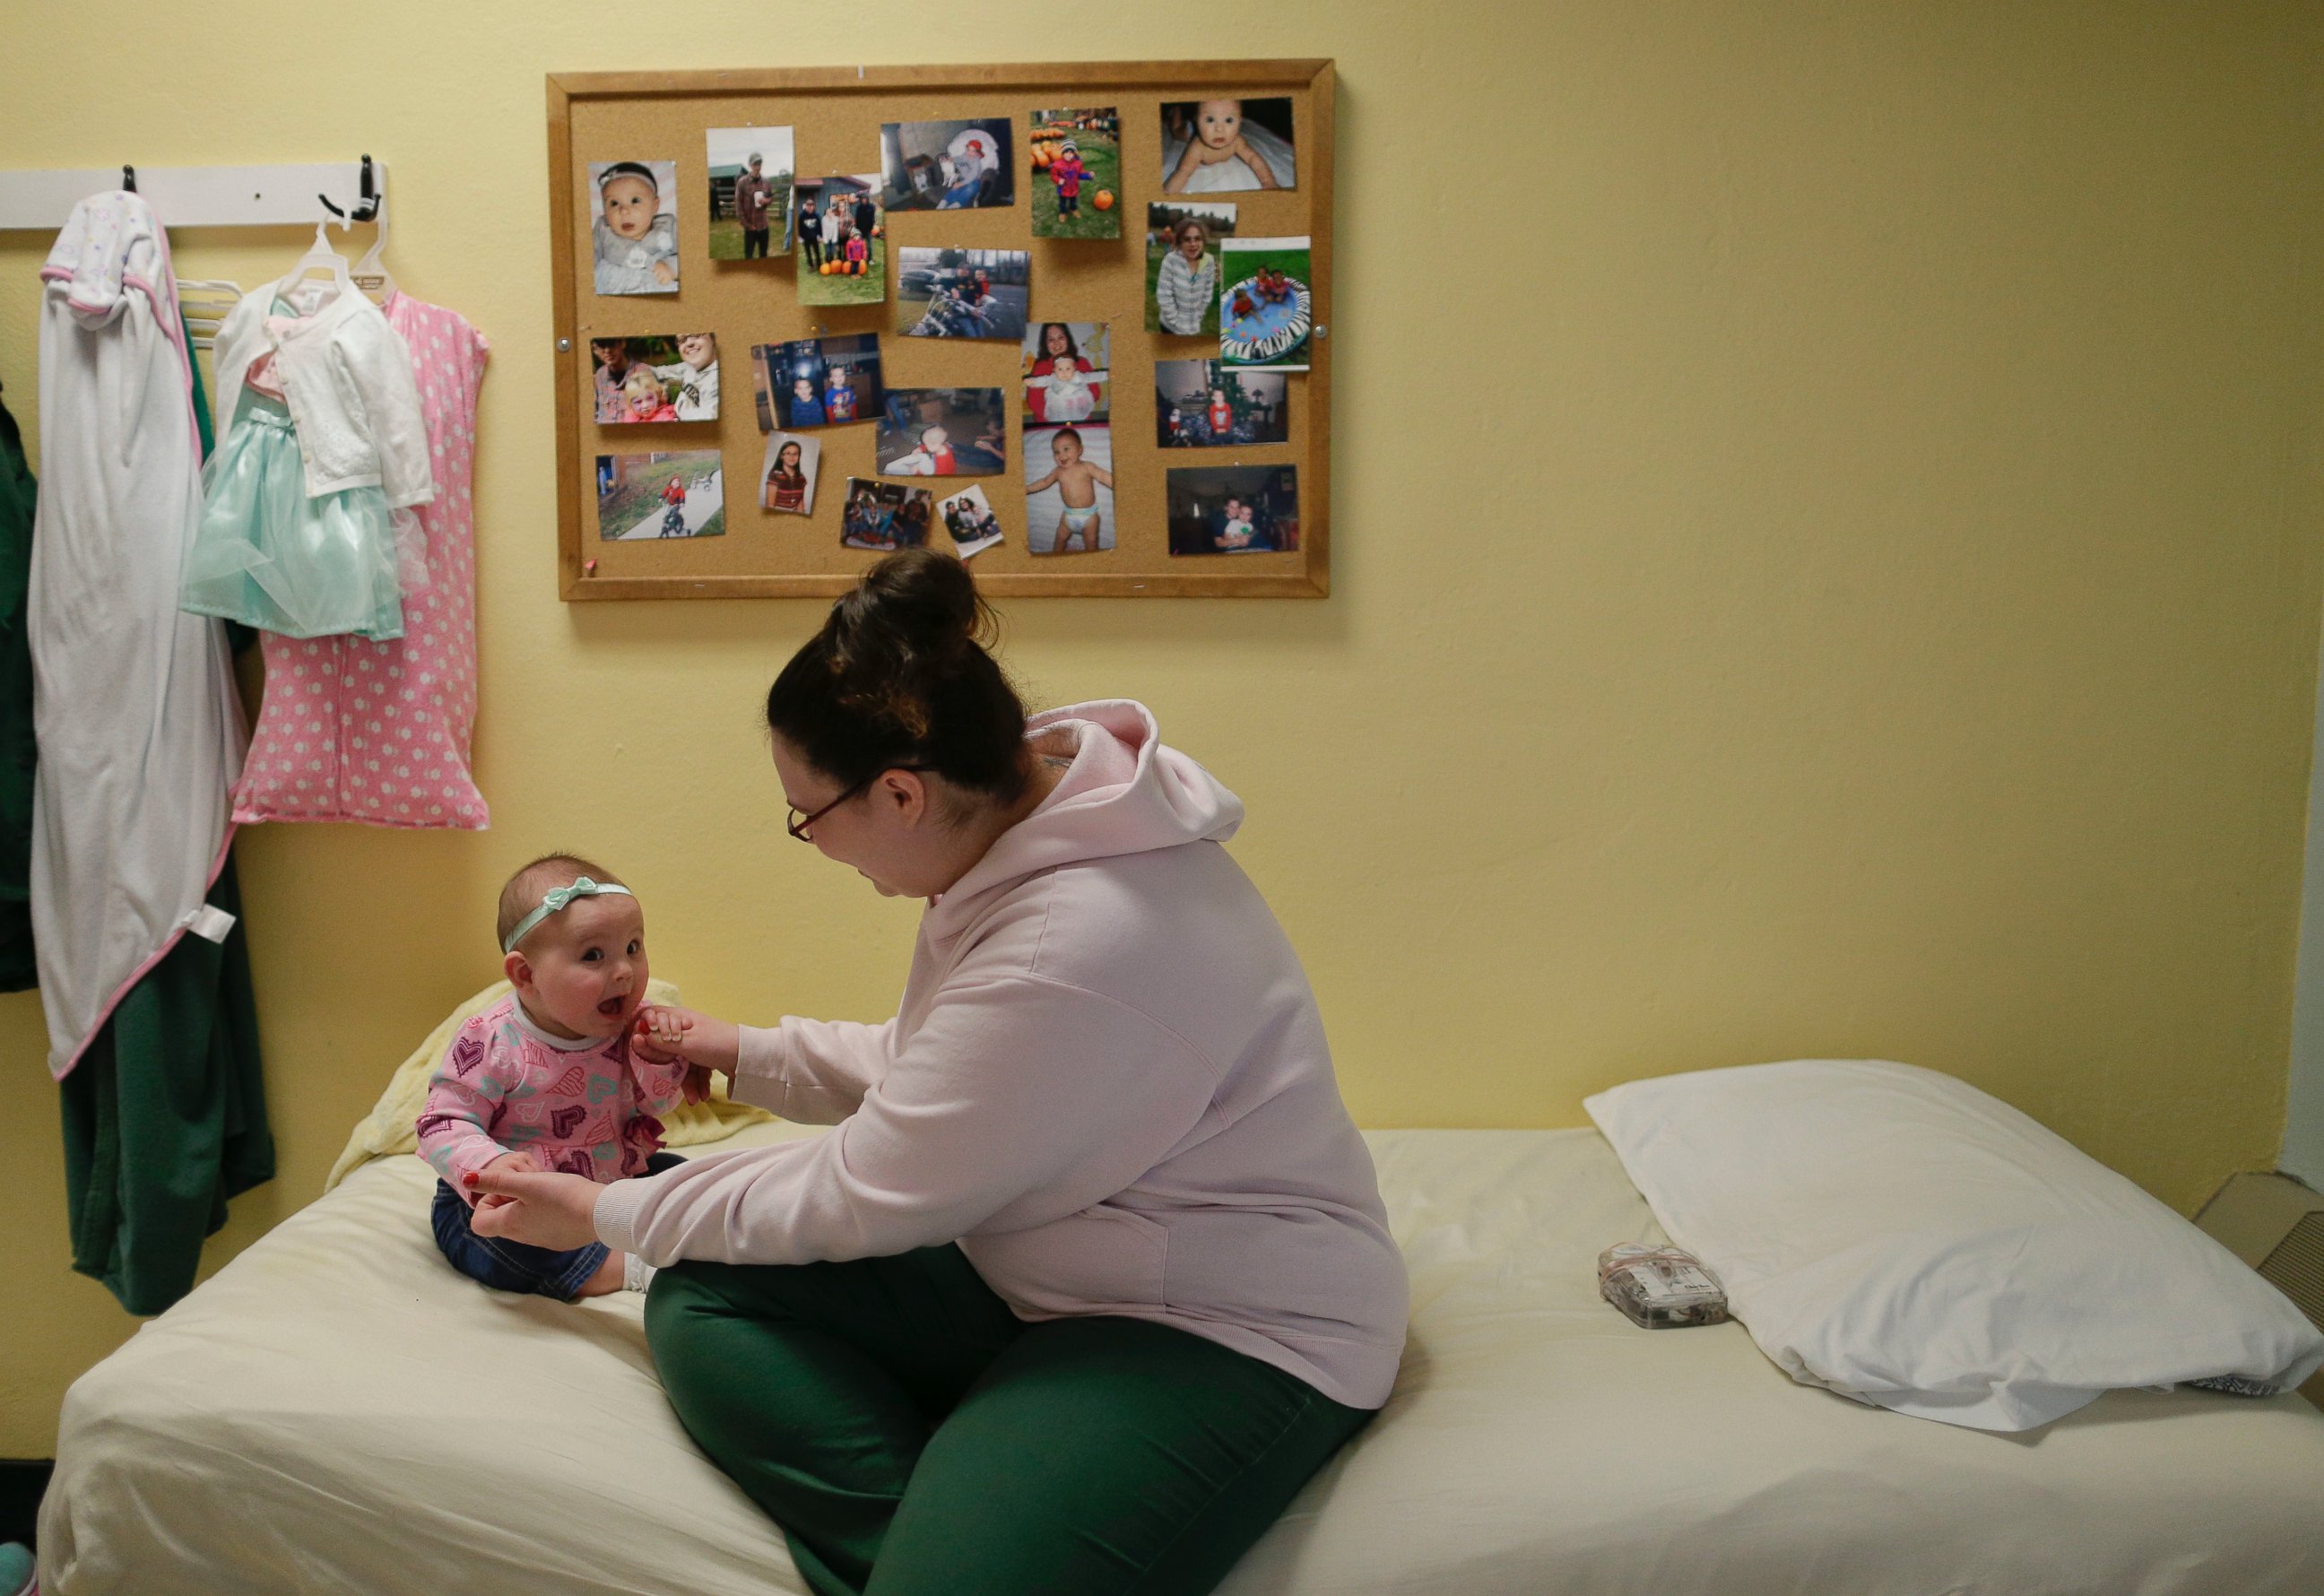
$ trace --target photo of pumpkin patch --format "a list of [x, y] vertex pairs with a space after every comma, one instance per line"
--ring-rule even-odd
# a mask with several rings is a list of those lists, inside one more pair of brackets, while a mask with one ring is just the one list
[[1047, 238], [1112, 239], [1120, 238], [1120, 201], [1119, 115], [1113, 106], [1035, 111], [1031, 118], [1030, 153], [1033, 236]]

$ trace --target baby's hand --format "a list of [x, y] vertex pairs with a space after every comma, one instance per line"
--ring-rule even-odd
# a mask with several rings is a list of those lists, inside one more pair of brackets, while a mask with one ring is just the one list
[[667, 284], [676, 281], [676, 270], [669, 261], [657, 258], [652, 264], [652, 271], [657, 281]]
[[649, 1005], [640, 1010], [630, 1037], [634, 1049], [651, 1065], [665, 1066], [678, 1062], [732, 1075], [739, 1049], [739, 1029], [732, 1023], [696, 1011], [666, 1005]]
[[529, 1152], [513, 1151], [503, 1154], [491, 1160], [482, 1167], [495, 1169], [504, 1173], [542, 1173], [542, 1166]]

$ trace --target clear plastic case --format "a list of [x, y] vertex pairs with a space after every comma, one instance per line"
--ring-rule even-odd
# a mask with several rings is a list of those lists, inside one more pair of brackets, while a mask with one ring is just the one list
[[1600, 1256], [1599, 1275], [1601, 1295], [1636, 1324], [1650, 1330], [1724, 1323], [1729, 1317], [1725, 1291], [1709, 1269], [1689, 1252], [1673, 1246], [1627, 1243], [1609, 1248]]

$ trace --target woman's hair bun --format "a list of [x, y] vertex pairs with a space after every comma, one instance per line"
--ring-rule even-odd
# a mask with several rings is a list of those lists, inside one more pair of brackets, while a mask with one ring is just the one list
[[845, 783], [859, 780], [887, 765], [910, 762], [1008, 802], [1024, 788], [1024, 706], [987, 650], [997, 639], [997, 619], [961, 559], [924, 549], [900, 550], [879, 561], [834, 605], [821, 631], [788, 664], [769, 692], [767, 716], [770, 730], [796, 743], [820, 770]]
[[876, 653], [884, 641], [903, 656], [933, 660], [949, 659], [970, 642], [990, 645], [997, 630], [992, 612], [977, 590], [966, 565], [956, 558], [922, 549], [903, 550], [882, 558], [866, 573], [857, 587], [839, 600], [833, 613], [834, 628], [843, 642], [858, 641]]

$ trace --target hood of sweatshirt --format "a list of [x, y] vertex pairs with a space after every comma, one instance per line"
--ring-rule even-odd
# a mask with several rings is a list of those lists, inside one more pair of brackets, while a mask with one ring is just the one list
[[950, 890], [929, 906], [924, 928], [936, 941], [959, 934], [991, 895], [1034, 873], [1069, 864], [1231, 837], [1244, 817], [1241, 801], [1188, 756], [1162, 743], [1153, 714], [1134, 701], [1111, 699], [1044, 711], [1028, 721], [1028, 740], [1068, 734], [1075, 741], [1070, 764], [1053, 790], [1031, 814], [1002, 835]]
[[130, 293], [143, 293], [152, 302], [155, 317], [175, 339], [175, 288], [166, 240], [147, 201], [133, 192], [118, 191], [92, 195], [78, 203], [54, 244], [42, 273], [44, 280], [68, 284], [68, 303], [77, 320], [92, 328], [103, 326], [117, 315]]

